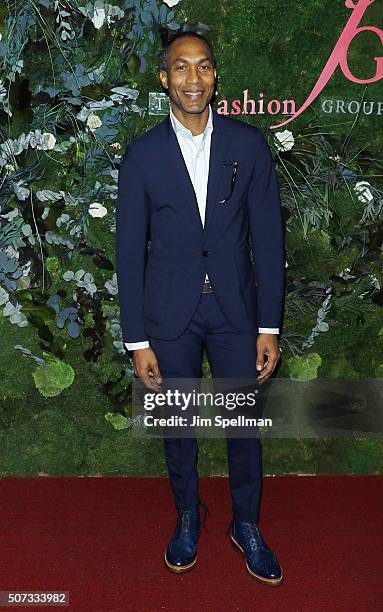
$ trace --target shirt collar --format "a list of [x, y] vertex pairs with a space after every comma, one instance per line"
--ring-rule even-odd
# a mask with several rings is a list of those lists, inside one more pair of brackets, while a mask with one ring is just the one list
[[[170, 106], [170, 117], [173, 128], [176, 134], [179, 132], [192, 137], [191, 131], [182, 124], [175, 115], [172, 110], [171, 105]], [[212, 109], [209, 103], [209, 114], [206, 126], [203, 134], [213, 131]]]

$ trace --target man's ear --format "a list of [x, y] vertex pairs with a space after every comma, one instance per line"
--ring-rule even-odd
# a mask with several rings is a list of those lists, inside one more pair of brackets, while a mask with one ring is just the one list
[[[166, 72], [162, 72], [164, 75], [163, 81], [161, 78], [161, 72], [160, 75], [160, 79], [162, 86], [166, 89], [168, 88], [167, 79], [167, 77]], [[164, 84], [163, 82], [164, 80]]]

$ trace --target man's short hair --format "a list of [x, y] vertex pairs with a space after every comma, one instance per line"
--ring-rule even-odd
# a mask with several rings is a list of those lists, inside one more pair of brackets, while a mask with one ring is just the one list
[[167, 72], [167, 59], [169, 50], [171, 46], [175, 41], [179, 39], [187, 36], [196, 38], [205, 42], [208, 47], [210, 51], [211, 56], [213, 65], [214, 68], [216, 65], [215, 57], [212, 45], [204, 36], [195, 32], [191, 31], [184, 31], [178, 33], [171, 38], [170, 38], [168, 42], [164, 45], [161, 57], [161, 69]]

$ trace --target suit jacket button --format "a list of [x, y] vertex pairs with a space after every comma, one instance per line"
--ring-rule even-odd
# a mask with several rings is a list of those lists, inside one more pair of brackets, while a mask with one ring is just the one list
[[202, 255], [205, 257], [207, 257], [210, 252], [209, 250], [203, 250]]

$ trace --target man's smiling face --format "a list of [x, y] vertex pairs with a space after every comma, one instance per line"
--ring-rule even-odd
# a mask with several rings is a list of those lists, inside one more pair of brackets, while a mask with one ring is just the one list
[[163, 87], [168, 90], [170, 99], [184, 114], [198, 114], [204, 111], [214, 94], [216, 73], [209, 48], [204, 41], [193, 37], [184, 37], [175, 41], [170, 47], [167, 58], [167, 71], [161, 70], [160, 77]]

